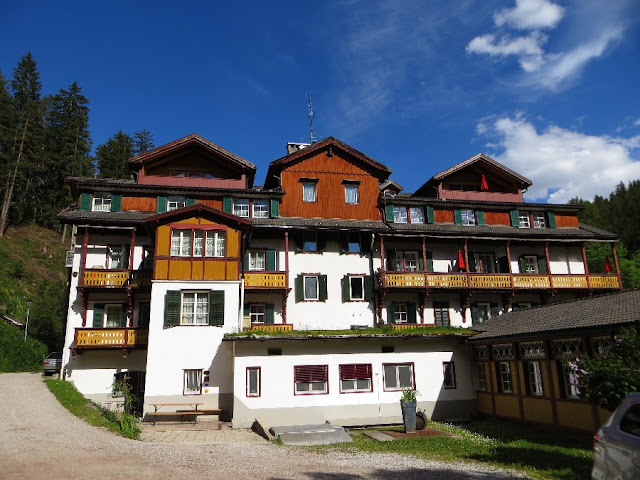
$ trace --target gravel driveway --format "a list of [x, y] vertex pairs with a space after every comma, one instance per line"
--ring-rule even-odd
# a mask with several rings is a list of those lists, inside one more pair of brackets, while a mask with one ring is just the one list
[[218, 478], [227, 480], [254, 479], [297, 479], [318, 480], [341, 479], [367, 479], [388, 480], [401, 478], [405, 480], [466, 479], [504, 479], [516, 477], [489, 468], [422, 461], [394, 454], [373, 454], [334, 452], [322, 452], [292, 447], [244, 444], [209, 445], [189, 444], [161, 444], [132, 441], [88, 425], [62, 408], [41, 380], [41, 374], [22, 373], [18, 374], [0, 374], [0, 393], [2, 401], [2, 419], [0, 423], [0, 480], [21, 479], [94, 479], [98, 480], [128, 478], [161, 480], [170, 479]]

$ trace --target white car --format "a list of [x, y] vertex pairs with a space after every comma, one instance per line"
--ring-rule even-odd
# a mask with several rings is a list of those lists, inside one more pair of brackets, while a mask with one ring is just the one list
[[629, 479], [640, 480], [640, 393], [634, 393], [628, 395], [606, 423], [602, 426], [594, 437], [594, 446], [595, 458], [592, 473], [592, 480]]

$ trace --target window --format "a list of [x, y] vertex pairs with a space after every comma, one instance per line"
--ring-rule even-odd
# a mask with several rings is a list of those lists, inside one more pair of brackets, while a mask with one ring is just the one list
[[246, 397], [259, 397], [261, 394], [261, 367], [247, 367], [246, 372]]
[[519, 227], [522, 228], [530, 228], [530, 217], [528, 212], [519, 212]]
[[345, 204], [359, 204], [359, 186], [355, 184], [345, 184]]
[[422, 271], [423, 267], [422, 258], [417, 251], [387, 250], [387, 269], [391, 271]]
[[294, 372], [295, 394], [319, 394], [328, 393], [328, 365], [306, 365], [304, 366], [294, 366]]
[[394, 223], [406, 223], [408, 222], [407, 217], [407, 211], [405, 207], [401, 207], [395, 206], [393, 207], [394, 217]]
[[224, 231], [206, 230], [206, 246], [205, 255], [215, 257], [225, 257], [226, 234]]
[[474, 211], [472, 210], [462, 210], [460, 211], [461, 215], [462, 225], [467, 226], [473, 226], [476, 224], [475, 219]]
[[371, 364], [346, 364], [342, 365], [339, 365], [340, 385], [340, 391], [344, 393], [361, 392], [368, 392], [372, 391], [372, 369]]
[[415, 388], [414, 383], [413, 363], [406, 363], [404, 364], [383, 364], [384, 382], [384, 390], [402, 390], [406, 388]]
[[474, 253], [473, 257], [475, 261], [475, 273], [496, 273], [496, 265], [495, 258], [494, 254], [490, 253]]
[[318, 243], [317, 232], [306, 232], [306, 231], [302, 233], [302, 252], [318, 252]]
[[559, 372], [562, 376], [563, 389], [564, 397], [571, 399], [580, 399], [580, 394], [579, 383], [578, 378], [574, 370], [572, 370], [570, 366], [565, 364], [561, 361], [558, 361]]
[[266, 268], [266, 256], [265, 251], [248, 251], [248, 270], [253, 271], [264, 271]]
[[303, 185], [303, 202], [316, 202], [317, 199], [316, 184], [315, 182], [304, 182]]
[[349, 253], [361, 253], [362, 249], [361, 244], [360, 234], [356, 232], [350, 232], [345, 235], [345, 242], [346, 244], [344, 250]]
[[184, 384], [183, 395], [200, 395], [202, 388], [202, 370], [184, 370]]
[[498, 380], [500, 392], [505, 393], [512, 393], [512, 385], [510, 363], [508, 362], [498, 362]]
[[449, 307], [449, 302], [433, 302], [434, 318], [436, 326], [450, 326]]
[[395, 303], [394, 306], [394, 317], [393, 319], [394, 323], [407, 323], [408, 319], [408, 307], [406, 303]]
[[269, 205], [268, 201], [260, 200], [254, 200], [252, 208], [252, 214], [254, 218], [269, 218]]
[[209, 322], [209, 292], [182, 292], [181, 317], [181, 325], [207, 325]]
[[410, 223], [421, 224], [425, 223], [424, 222], [424, 212], [422, 208], [420, 207], [410, 207], [409, 209], [409, 213]]
[[[171, 245], [170, 256], [195, 256], [224, 257], [225, 253], [226, 234], [224, 231], [210, 230], [173, 230], [171, 233]], [[193, 242], [193, 252], [191, 248]]]
[[248, 199], [235, 199], [233, 206], [233, 211], [234, 215], [241, 217], [249, 218], [249, 207], [250, 203]]
[[533, 215], [534, 228], [545, 228], [546, 226], [545, 216], [544, 213], [540, 212], [534, 212]]
[[523, 273], [528, 274], [539, 274], [538, 265], [538, 260], [536, 256], [523, 256], [522, 259]]
[[191, 253], [191, 240], [192, 230], [173, 230], [171, 233], [171, 248], [170, 252], [171, 256], [189, 256]]
[[264, 324], [266, 319], [265, 304], [251, 304], [249, 307], [250, 318], [251, 320], [251, 324]]
[[167, 200], [167, 211], [170, 211], [185, 207], [186, 203], [186, 201], [185, 197], [181, 196], [170, 196]]
[[526, 362], [527, 380], [527, 391], [529, 395], [536, 396], [543, 396], [543, 391], [542, 380], [540, 366], [540, 362], [536, 361]]
[[107, 328], [126, 328], [126, 320], [125, 311], [122, 304], [106, 304], [104, 311], [104, 326]]
[[[491, 303], [477, 303], [476, 305], [475, 314], [476, 312], [475, 318], [472, 318], [473, 323], [482, 323], [487, 320], [491, 317]], [[474, 309], [472, 307], [472, 314], [474, 313]]]
[[350, 294], [349, 298], [352, 300], [364, 300], [364, 276], [350, 276], [349, 279]]
[[318, 283], [318, 276], [303, 276], [304, 288], [304, 300], [319, 300], [318, 290], [319, 292]]
[[485, 391], [486, 391], [486, 379], [485, 374], [484, 363], [479, 362], [475, 364], [476, 366], [476, 370], [478, 383], [477, 386], [478, 386], [478, 390]]
[[443, 385], [445, 389], [456, 389], [456, 382], [455, 369], [454, 362], [443, 362], [443, 372], [444, 376]]
[[92, 211], [109, 212], [111, 211], [111, 205], [112, 201], [111, 197], [93, 197], [92, 204]]
[[107, 269], [128, 269], [129, 245], [116, 245], [114, 246], [108, 246], [108, 262]]
[[413, 272], [418, 270], [419, 263], [418, 258], [418, 251], [407, 251], [403, 252], [404, 260], [404, 270], [407, 271]]

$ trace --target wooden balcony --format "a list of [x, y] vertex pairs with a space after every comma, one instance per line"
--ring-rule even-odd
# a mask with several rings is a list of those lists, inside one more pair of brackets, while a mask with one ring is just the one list
[[81, 286], [86, 287], [111, 287], [115, 288], [132, 287], [147, 287], [151, 285], [152, 271], [146, 270], [133, 271], [125, 270], [85, 269], [82, 281]]
[[251, 331], [274, 332], [284, 332], [293, 331], [293, 324], [264, 324], [262, 325], [252, 325], [250, 329]]
[[437, 326], [434, 324], [428, 324], [408, 323], [395, 323], [391, 325], [394, 330], [403, 330], [421, 328], [434, 328]]
[[84, 348], [88, 349], [95, 348], [126, 348], [145, 347], [148, 343], [148, 329], [120, 328], [94, 328], [90, 329], [84, 328], [77, 328], [75, 331], [75, 348]]
[[287, 288], [286, 281], [286, 273], [280, 273], [252, 272], [248, 272], [244, 274], [245, 288], [254, 288], [267, 289], [271, 288], [276, 289], [282, 289]]
[[517, 289], [532, 290], [551, 289], [553, 283], [553, 289], [619, 289], [620, 285], [617, 276], [600, 274], [578, 275], [563, 274], [559, 275], [533, 274], [511, 274], [443, 273], [415, 273], [385, 272], [382, 276], [381, 286], [386, 288], [449, 289], [460, 289], [469, 288], [475, 290], [506, 290]]

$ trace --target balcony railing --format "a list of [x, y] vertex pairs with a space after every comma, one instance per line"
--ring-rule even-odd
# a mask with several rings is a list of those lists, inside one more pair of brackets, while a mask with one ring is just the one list
[[82, 286], [87, 287], [124, 287], [128, 286], [135, 287], [151, 286], [152, 271], [146, 270], [133, 271], [123, 270], [85, 269], [83, 279]]
[[250, 330], [254, 331], [273, 332], [287, 332], [293, 330], [293, 324], [264, 324], [262, 325], [252, 325]]
[[95, 329], [79, 328], [75, 330], [75, 344], [76, 348], [116, 348], [131, 347], [129, 348], [144, 346], [148, 344], [148, 329], [120, 328], [99, 328]]
[[550, 289], [553, 283], [553, 289], [619, 289], [620, 285], [617, 276], [600, 274], [578, 275], [563, 274], [559, 275], [529, 274], [512, 274], [440, 273], [422, 273], [412, 272], [408, 273], [390, 272], [385, 272], [382, 277], [381, 286], [389, 288], [413, 288], [456, 289], [462, 288], [499, 290], [522, 289]]
[[286, 277], [285, 273], [269, 273], [259, 272], [261, 273], [252, 272], [250, 273], [245, 273], [244, 280], [245, 278], [245, 288], [286, 288]]

